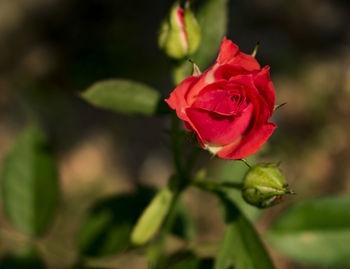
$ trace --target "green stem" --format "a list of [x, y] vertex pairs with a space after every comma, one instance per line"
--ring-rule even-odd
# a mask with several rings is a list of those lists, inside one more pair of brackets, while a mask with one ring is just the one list
[[151, 253], [150, 260], [150, 268], [157, 268], [158, 264], [164, 248], [164, 245], [167, 234], [171, 231], [176, 215], [176, 208], [181, 195], [188, 185], [188, 177], [191, 168], [187, 166], [184, 168], [182, 160], [182, 144], [183, 134], [180, 129], [179, 125], [180, 121], [175, 112], [172, 116], [172, 128], [171, 132], [172, 144], [172, 152], [174, 165], [176, 172], [175, 176], [170, 179], [169, 184], [174, 194], [167, 216], [163, 224], [162, 229], [158, 238], [154, 245], [150, 249]]
[[172, 140], [172, 149], [174, 164], [176, 172], [178, 176], [181, 180], [183, 180], [184, 174], [182, 163], [182, 152], [181, 148], [182, 140], [182, 135], [180, 131], [179, 124], [179, 119], [176, 114], [177, 113], [173, 112], [172, 117], [172, 128], [171, 132]]
[[242, 189], [243, 185], [242, 183], [230, 182], [217, 182], [206, 180], [200, 180], [196, 179], [191, 181], [191, 185], [195, 186], [201, 189], [206, 191], [213, 192], [221, 191], [226, 188], [231, 188], [239, 190]]
[[169, 185], [172, 190], [174, 194], [170, 207], [158, 239], [155, 243], [150, 249], [150, 268], [157, 268], [160, 258], [163, 252], [165, 240], [173, 225], [175, 220], [176, 214], [176, 208], [179, 201], [182, 193], [188, 186], [190, 182], [189, 179], [191, 173], [199, 154], [199, 149], [195, 148], [189, 158], [187, 162], [186, 166], [184, 166], [182, 156], [182, 144], [184, 133], [179, 129], [180, 121], [176, 113], [174, 111], [172, 114], [172, 124], [171, 135], [172, 143], [171, 147], [172, 151], [174, 165], [176, 173], [169, 181]]
[[195, 165], [198, 158], [199, 154], [201, 150], [199, 147], [194, 147], [194, 148], [190, 156], [187, 161], [187, 166], [186, 164], [185, 170], [188, 176], [189, 175], [190, 175]]

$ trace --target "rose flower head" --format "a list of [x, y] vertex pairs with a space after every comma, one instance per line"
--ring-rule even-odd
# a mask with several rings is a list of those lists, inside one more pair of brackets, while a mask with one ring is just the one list
[[240, 159], [253, 154], [266, 142], [276, 128], [275, 124], [269, 121], [274, 109], [275, 101], [275, 93], [273, 85], [270, 79], [269, 66], [262, 68], [254, 57], [241, 52], [236, 44], [224, 37], [216, 62], [202, 74], [190, 76], [181, 82], [170, 95], [169, 99], [165, 100], [172, 109], [176, 110], [178, 117], [184, 121], [185, 128], [196, 133], [201, 146], [221, 158], [228, 159]]

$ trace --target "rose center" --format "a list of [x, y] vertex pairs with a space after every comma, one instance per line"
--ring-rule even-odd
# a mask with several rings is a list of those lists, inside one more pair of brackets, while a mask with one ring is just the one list
[[231, 96], [230, 98], [232, 102], [237, 103], [239, 103], [240, 99], [240, 96], [236, 95], [235, 96]]
[[234, 90], [228, 92], [226, 97], [229, 103], [230, 103], [231, 111], [235, 114], [239, 115], [246, 107], [247, 105], [246, 98], [243, 92], [241, 91]]

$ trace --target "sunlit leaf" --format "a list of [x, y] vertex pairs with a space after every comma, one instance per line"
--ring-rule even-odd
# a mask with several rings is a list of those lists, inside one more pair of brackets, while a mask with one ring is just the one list
[[158, 192], [151, 202], [144, 211], [138, 220], [132, 232], [131, 237], [132, 242], [136, 245], [141, 245], [145, 243], [154, 236], [160, 227], [164, 220], [167, 214], [169, 209], [172, 202], [173, 194], [168, 188], [164, 188]]
[[57, 204], [59, 192], [57, 168], [51, 151], [44, 135], [38, 128], [28, 128], [20, 135], [11, 151], [7, 156], [4, 163], [2, 177], [2, 200], [5, 213], [9, 221], [18, 229], [23, 232], [33, 235], [39, 235], [45, 231], [53, 218]]
[[277, 249], [293, 260], [312, 265], [319, 266], [350, 266], [350, 203], [350, 197], [346, 197], [342, 196], [338, 197], [334, 196], [305, 201], [289, 208], [275, 223], [268, 234], [268, 238]]
[[151, 115], [165, 113], [167, 108], [158, 91], [147, 85], [135, 81], [120, 79], [112, 79], [98, 82], [93, 85], [80, 95], [85, 99], [85, 100], [97, 107], [129, 115]]

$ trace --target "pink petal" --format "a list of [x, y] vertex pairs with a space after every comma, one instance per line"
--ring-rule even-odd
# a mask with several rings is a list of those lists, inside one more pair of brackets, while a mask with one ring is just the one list
[[248, 70], [244, 69], [241, 65], [233, 64], [225, 64], [220, 66], [216, 69], [216, 70], [214, 75], [216, 80], [220, 80], [225, 79], [223, 80], [228, 80], [232, 77], [239, 75], [248, 74], [249, 72]]
[[200, 109], [193, 108], [189, 108], [185, 111], [192, 125], [201, 138], [203, 140], [208, 143], [219, 146], [228, 144], [235, 140], [243, 134], [246, 130], [249, 125], [253, 112], [253, 106], [249, 104], [240, 117], [230, 116], [223, 116], [216, 113]]
[[272, 82], [270, 81], [269, 66], [265, 66], [261, 71], [255, 74], [253, 79], [256, 86], [260, 93], [264, 98], [268, 105], [269, 107], [271, 115], [272, 113], [274, 108], [275, 102], [275, 91]]
[[190, 132], [194, 132], [195, 130], [194, 129], [188, 121], [184, 121], [183, 124], [184, 122], [184, 126], [186, 130]]
[[239, 50], [238, 46], [231, 41], [224, 37], [222, 41], [219, 54], [217, 60], [219, 64], [224, 64], [229, 62], [232, 61], [238, 52]]
[[186, 94], [185, 98], [188, 104], [191, 105], [194, 103], [199, 93], [207, 86], [215, 82], [214, 73], [216, 69], [217, 69], [219, 65], [218, 64], [214, 64], [198, 77], [198, 81], [194, 84], [190, 91]]
[[192, 106], [194, 108], [199, 108], [204, 110], [216, 112], [215, 109], [217, 107], [218, 103], [222, 102], [225, 98], [227, 94], [227, 90], [223, 89], [214, 89], [214, 90], [203, 92], [202, 93], [195, 102]]
[[198, 77], [190, 76], [180, 83], [170, 95], [169, 99], [165, 99], [165, 100], [171, 108], [176, 110], [178, 117], [183, 120], [188, 120], [186, 115], [185, 113], [185, 109], [189, 106], [185, 100], [185, 96], [187, 93], [191, 88], [194, 83], [198, 81]]
[[245, 93], [247, 97], [247, 101], [248, 100], [253, 104], [254, 108], [254, 116], [253, 114], [254, 124], [249, 128], [254, 129], [261, 125], [262, 124], [267, 122], [271, 115], [269, 107], [267, 103], [263, 97], [255, 86], [252, 75], [240, 75], [242, 76], [237, 76], [230, 79], [230, 82], [234, 83], [238, 83], [245, 86]]
[[264, 145], [273, 132], [276, 127], [274, 123], [269, 122], [261, 126], [261, 128], [257, 130], [253, 131], [246, 136], [241, 138], [230, 144], [225, 146], [219, 151], [217, 155], [221, 158], [226, 159], [239, 159], [244, 158], [253, 154], [257, 152], [262, 145]]
[[[203, 90], [200, 95], [196, 101], [192, 106], [194, 108], [200, 108], [205, 110], [214, 112], [221, 115], [230, 116], [234, 115], [236, 116], [241, 114], [242, 110], [246, 108], [245, 96], [244, 92], [240, 86], [238, 89], [231, 88], [227, 89], [224, 88], [230, 86], [230, 83], [226, 83], [222, 89], [221, 88], [210, 90]], [[238, 103], [231, 100], [233, 94], [240, 96], [241, 99], [244, 99], [242, 103]], [[216, 83], [216, 85], [220, 86], [220, 83]], [[209, 89], [212, 87], [206, 87]]]
[[235, 64], [242, 66], [245, 69], [251, 72], [252, 71], [261, 69], [260, 68], [260, 66], [256, 59], [250, 55], [246, 54], [242, 52], [239, 52], [235, 58], [235, 59], [230, 63]]

